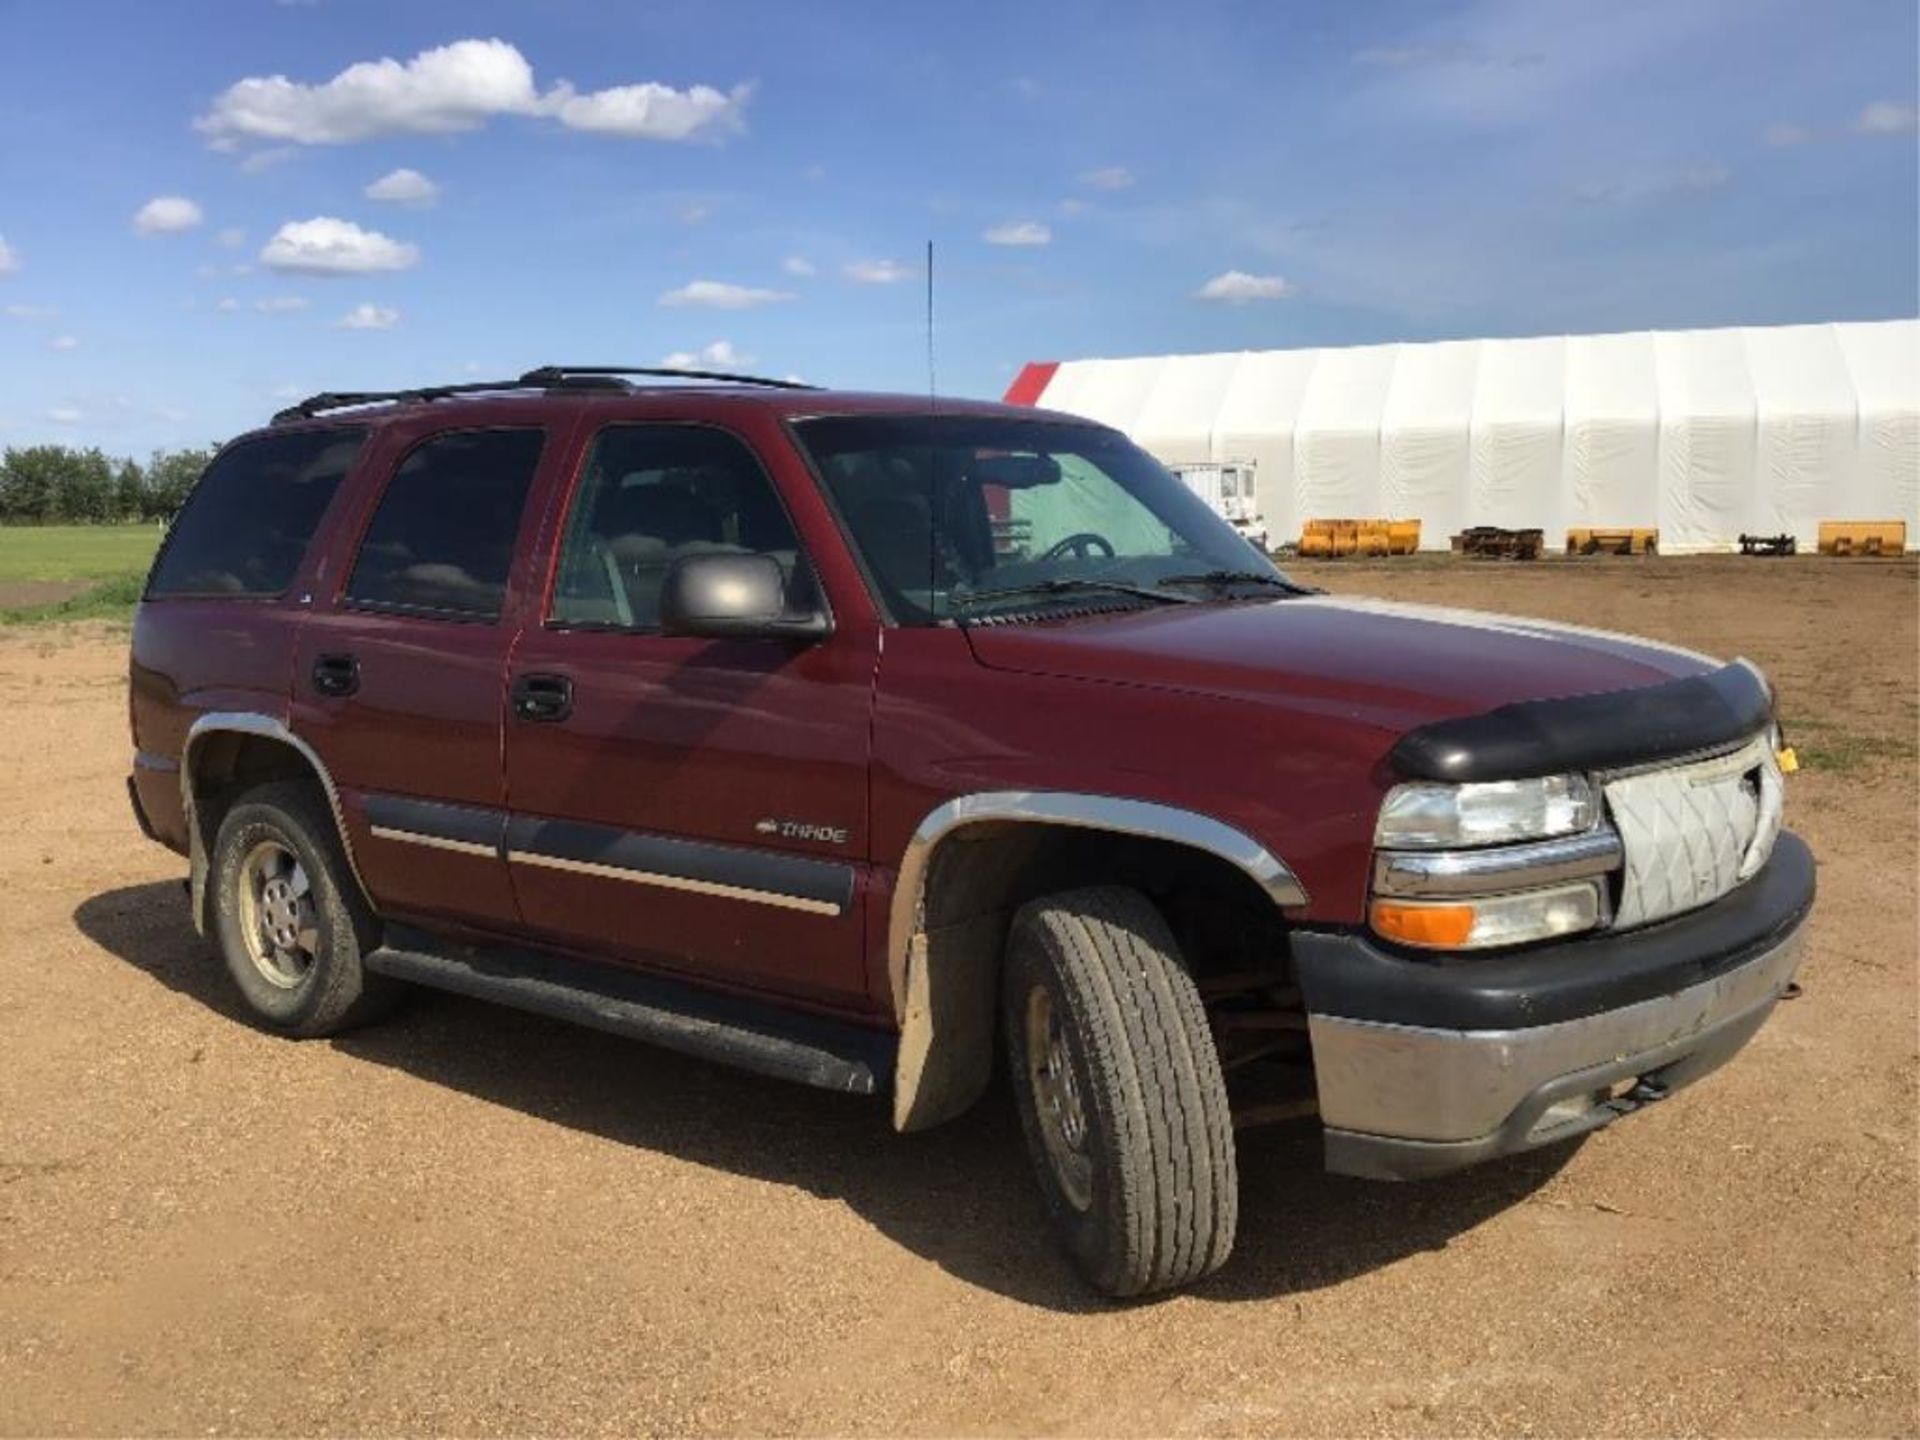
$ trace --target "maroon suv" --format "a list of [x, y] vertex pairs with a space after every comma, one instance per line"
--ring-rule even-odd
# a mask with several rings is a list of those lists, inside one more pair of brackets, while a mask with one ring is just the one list
[[137, 617], [132, 650], [133, 806], [146, 833], [189, 858], [193, 915], [263, 1023], [297, 1037], [329, 1034], [381, 1012], [411, 981], [496, 1000], [827, 1088], [888, 1096], [901, 1131], [952, 1119], [982, 1095], [1001, 1045], [1047, 1209], [1093, 1284], [1126, 1295], [1193, 1281], [1226, 1260], [1236, 1228], [1235, 1122], [1317, 1111], [1330, 1169], [1386, 1179], [1423, 1176], [1587, 1133], [1709, 1071], [1743, 1045], [1792, 981], [1815, 883], [1809, 850], [1780, 827], [1782, 784], [1769, 686], [1753, 667], [1590, 630], [1326, 596], [1292, 582], [1147, 455], [1107, 427], [1029, 409], [741, 383], [635, 385], [624, 371], [543, 369], [506, 384], [314, 397], [220, 451], [169, 533]]

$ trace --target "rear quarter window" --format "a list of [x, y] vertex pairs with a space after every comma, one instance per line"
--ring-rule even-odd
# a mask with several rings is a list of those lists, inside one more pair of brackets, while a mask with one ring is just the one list
[[344, 596], [350, 605], [456, 619], [494, 621], [500, 615], [523, 513], [544, 445], [545, 431], [535, 427], [446, 432], [423, 441], [400, 463], [367, 527]]
[[195, 486], [174, 522], [151, 571], [146, 594], [149, 599], [192, 596], [271, 597], [283, 594], [292, 582], [321, 519], [343, 479], [356, 462], [367, 436], [365, 428], [304, 430], [241, 440], [221, 451]]

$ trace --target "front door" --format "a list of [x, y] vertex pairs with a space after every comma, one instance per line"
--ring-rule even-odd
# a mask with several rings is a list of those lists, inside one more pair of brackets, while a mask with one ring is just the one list
[[518, 922], [500, 848], [506, 821], [500, 747], [505, 666], [520, 620], [510, 598], [524, 588], [508, 584], [524, 515], [544, 450], [548, 434], [542, 426], [513, 426], [399, 438], [371, 462], [384, 482], [357, 546], [300, 631], [292, 688], [292, 728], [320, 754], [339, 789], [347, 835], [376, 905], [384, 915], [484, 929], [509, 929]]
[[611, 423], [592, 437], [565, 515], [543, 623], [529, 623], [512, 660], [505, 749], [511, 815], [506, 850], [523, 919], [548, 941], [609, 958], [856, 1010], [867, 1005], [860, 912], [867, 832], [869, 709], [876, 651], [873, 633], [838, 633], [817, 644], [665, 638], [658, 631], [660, 589], [670, 565], [699, 551], [766, 552], [782, 562], [792, 594], [813, 594], [814, 575], [771, 478], [742, 437], [709, 424]]

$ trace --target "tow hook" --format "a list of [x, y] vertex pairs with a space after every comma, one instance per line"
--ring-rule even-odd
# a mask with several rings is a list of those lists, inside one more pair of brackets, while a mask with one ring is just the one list
[[1624, 1098], [1636, 1108], [1655, 1103], [1668, 1097], [1671, 1092], [1670, 1087], [1658, 1079], [1643, 1077], [1636, 1081]]

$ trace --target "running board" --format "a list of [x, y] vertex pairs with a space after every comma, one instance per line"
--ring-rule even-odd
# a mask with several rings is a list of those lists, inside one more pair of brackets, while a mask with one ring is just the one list
[[887, 1033], [736, 997], [633, 971], [525, 948], [461, 945], [408, 927], [388, 926], [387, 943], [365, 956], [365, 967], [377, 973], [626, 1036], [763, 1075], [845, 1093], [874, 1095], [889, 1089], [898, 1037]]

